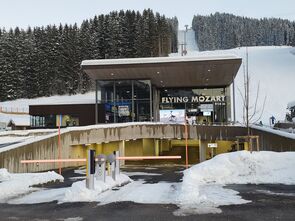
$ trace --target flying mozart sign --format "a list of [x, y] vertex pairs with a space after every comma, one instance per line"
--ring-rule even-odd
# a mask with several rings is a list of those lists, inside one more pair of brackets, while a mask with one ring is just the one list
[[194, 103], [194, 102], [199, 103], [203, 103], [220, 102], [226, 102], [226, 96], [224, 95], [213, 96], [205, 95], [196, 95], [198, 96], [186, 97], [188, 96], [178, 97], [162, 97], [161, 100], [162, 103], [185, 103], [189, 102]]

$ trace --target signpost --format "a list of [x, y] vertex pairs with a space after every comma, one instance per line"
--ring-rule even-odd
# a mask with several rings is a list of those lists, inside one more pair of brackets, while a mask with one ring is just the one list
[[215, 150], [218, 146], [218, 144], [216, 143], [208, 143], [208, 148], [211, 148], [211, 155], [212, 159], [214, 156], [214, 148]]

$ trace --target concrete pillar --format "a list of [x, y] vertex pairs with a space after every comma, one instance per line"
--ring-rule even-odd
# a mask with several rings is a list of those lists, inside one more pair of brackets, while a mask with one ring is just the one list
[[208, 143], [209, 142], [205, 140], [201, 140], [200, 138], [199, 143], [199, 156], [200, 160], [199, 158], [200, 163], [205, 161], [206, 159], [206, 151]]
[[156, 140], [154, 140], [155, 152], [155, 156], [159, 156], [160, 150], [159, 140], [154, 139]]
[[[125, 156], [125, 140], [123, 140], [119, 142], [119, 155], [121, 156]], [[120, 166], [123, 165], [125, 165], [125, 160], [120, 160]]]

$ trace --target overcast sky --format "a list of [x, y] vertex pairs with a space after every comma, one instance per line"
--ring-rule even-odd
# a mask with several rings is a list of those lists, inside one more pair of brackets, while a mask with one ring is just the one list
[[236, 15], [246, 16], [259, 18], [264, 17], [280, 17], [295, 21], [295, 0], [104, 0], [17, 0], [0, 0], [0, 27], [8, 28], [18, 26], [22, 28], [29, 26], [39, 26], [51, 24], [67, 23], [72, 24], [76, 21], [79, 25], [83, 19], [92, 18], [95, 14], [108, 13], [113, 10], [128, 9], [140, 10], [141, 11], [145, 8], [150, 8], [168, 17], [177, 16], [179, 21], [180, 29], [186, 24], [191, 25], [192, 17], [197, 14], [205, 15], [217, 12], [225, 12], [232, 13]]

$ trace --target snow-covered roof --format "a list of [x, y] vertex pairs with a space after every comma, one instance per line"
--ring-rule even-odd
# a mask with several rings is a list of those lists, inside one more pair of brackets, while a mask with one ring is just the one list
[[87, 99], [63, 99], [50, 102], [49, 102], [45, 100], [37, 104], [38, 103], [31, 104], [28, 106], [32, 106], [49, 105], [66, 105], [83, 104], [95, 104], [94, 94], [92, 99], [85, 98]]
[[136, 79], [140, 80], [145, 79], [149, 79], [153, 86], [160, 88], [167, 87], [225, 87], [230, 85], [235, 77], [240, 67], [242, 59], [235, 55], [207, 55], [195, 56], [163, 57], [141, 58], [110, 59], [92, 60], [84, 60], [81, 65], [83, 70], [94, 80], [125, 80]]
[[241, 59], [241, 58], [233, 54], [232, 55], [228, 54], [221, 54], [217, 55], [207, 55], [193, 56], [171, 57], [160, 57], [138, 58], [132, 58], [114, 59], [110, 59], [88, 60], [83, 60], [81, 66], [86, 66], [93, 65], [97, 66], [102, 65], [109, 65], [140, 64], [151, 64], [168, 63], [183, 62], [202, 61], [206, 61], [234, 59]]

